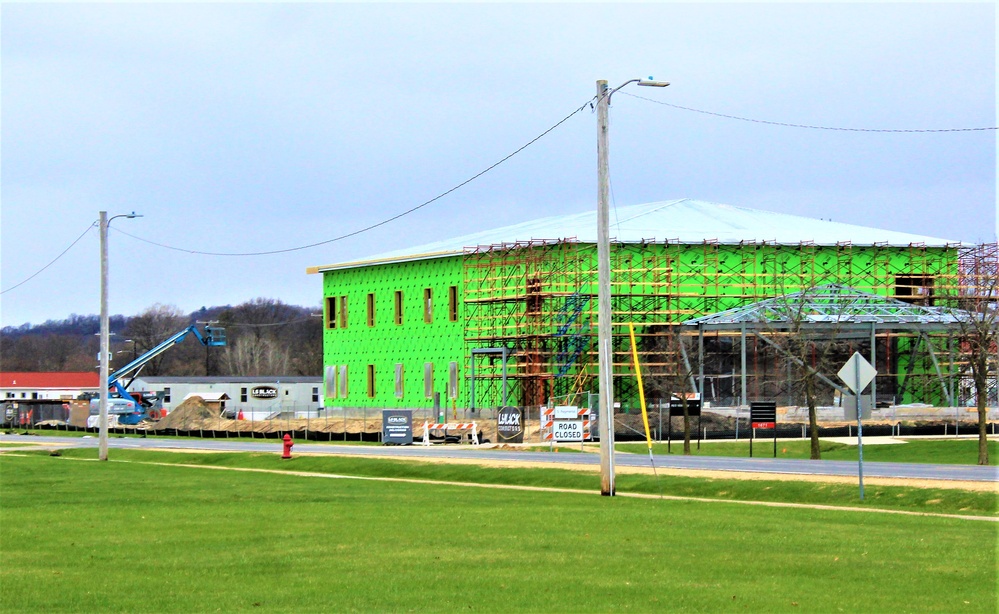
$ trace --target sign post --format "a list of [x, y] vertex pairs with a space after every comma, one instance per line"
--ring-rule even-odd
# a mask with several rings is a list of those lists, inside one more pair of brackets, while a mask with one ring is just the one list
[[859, 352], [855, 352], [837, 374], [840, 378], [854, 394], [856, 403], [858, 433], [858, 467], [860, 500], [864, 500], [863, 470], [862, 427], [861, 393], [873, 379], [878, 372]]
[[756, 428], [765, 428], [773, 429], [774, 434], [773, 445], [773, 455], [776, 459], [776, 442], [777, 438], [776, 425], [776, 402], [772, 401], [768, 402], [750, 402], [751, 424], [750, 451], [750, 457], [753, 457], [753, 441]]
[[[683, 417], [684, 413], [683, 408], [684, 401], [680, 398], [674, 395], [669, 399], [669, 422], [668, 426], [667, 453], [671, 453], [672, 421], [672, 417]], [[700, 435], [701, 429], [700, 425], [701, 407], [701, 402], [700, 398], [686, 400], [688, 418], [697, 416], [698, 420], [697, 433], [698, 439], [698, 450], [700, 443]]]

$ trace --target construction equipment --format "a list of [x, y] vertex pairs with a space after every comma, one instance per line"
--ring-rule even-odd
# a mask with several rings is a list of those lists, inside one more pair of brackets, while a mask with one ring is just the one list
[[[128, 393], [127, 388], [138, 375], [145, 365], [185, 339], [191, 333], [205, 347], [221, 347], [226, 345], [225, 328], [206, 325], [203, 335], [194, 324], [169, 337], [148, 351], [108, 376], [107, 388], [114, 390], [113, 396], [108, 399], [108, 413], [116, 415], [118, 424], [134, 425], [145, 419], [158, 419], [162, 416], [154, 400], [136, 393]], [[99, 408], [99, 398], [93, 398], [91, 402], [91, 415], [95, 415]], [[123, 385], [121, 380], [127, 377], [129, 381]]]

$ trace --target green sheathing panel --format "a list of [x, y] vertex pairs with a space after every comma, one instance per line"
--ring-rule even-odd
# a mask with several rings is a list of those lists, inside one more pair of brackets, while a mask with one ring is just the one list
[[[430, 407], [433, 401], [424, 395], [424, 363], [433, 362], [435, 391], [445, 393], [450, 362], [458, 363], [458, 407], [469, 407], [468, 385], [470, 349], [506, 346], [509, 350], [509, 404], [534, 405], [550, 396], [596, 385], [590, 377], [596, 372], [597, 262], [595, 245], [558, 242], [472, 251], [460, 256], [324, 272], [325, 297], [348, 297], [348, 327], [325, 330], [324, 364], [348, 367], [349, 390], [346, 398], [327, 397], [328, 407]], [[899, 294], [900, 276], [923, 279], [937, 299], [956, 293], [957, 251], [947, 248], [867, 246], [761, 245], [680, 244], [659, 242], [642, 245], [616, 245], [612, 248], [614, 331], [617, 397], [626, 405], [637, 401], [628, 354], [627, 322], [634, 322], [640, 337], [652, 325], [668, 324], [829, 283], [845, 284], [862, 291], [893, 297]], [[480, 355], [476, 359], [476, 407], [499, 405], [501, 360]], [[906, 385], [904, 401], [939, 402], [940, 378], [929, 372], [921, 357]], [[448, 289], [458, 287], [459, 309], [458, 322], [448, 321]], [[433, 323], [423, 323], [423, 291], [433, 288]], [[393, 324], [393, 294], [403, 292], [404, 324]], [[376, 325], [365, 325], [367, 293], [376, 294]], [[395, 363], [404, 364], [404, 395], [395, 396]], [[376, 381], [375, 397], [367, 396], [367, 365], [374, 365]], [[904, 342], [896, 360], [906, 365]]]
[[[461, 257], [452, 257], [324, 272], [324, 365], [335, 366], [339, 377], [340, 367], [347, 365], [347, 396], [327, 392], [326, 407], [431, 408], [434, 400], [425, 395], [425, 363], [433, 364], [433, 391], [441, 393], [442, 403], [452, 404], [447, 392], [450, 362], [456, 362], [458, 370], [458, 405], [466, 405], [462, 340], [463, 318], [460, 298]], [[328, 328], [330, 297], [336, 301], [337, 320], [342, 296], [346, 297], [348, 313], [347, 327]], [[452, 285], [458, 288], [458, 307], [457, 322], [449, 319], [449, 289]], [[432, 318], [430, 324], [424, 321], [424, 292], [428, 287], [432, 292]], [[375, 314], [374, 326], [369, 326], [367, 320], [368, 293], [374, 294]], [[403, 364], [403, 396], [396, 396], [396, 364]], [[402, 324], [395, 324], [395, 294], [402, 292]], [[375, 393], [373, 397], [368, 396], [368, 365], [374, 365]]]

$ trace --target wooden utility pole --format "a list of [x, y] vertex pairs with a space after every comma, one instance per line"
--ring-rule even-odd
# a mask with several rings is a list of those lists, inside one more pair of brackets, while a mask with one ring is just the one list
[[598, 306], [599, 409], [601, 427], [600, 438], [601, 496], [615, 496], [615, 480], [613, 462], [614, 428], [612, 339], [610, 250], [609, 243], [609, 208], [608, 115], [610, 94], [606, 80], [597, 80], [597, 90], [598, 142], [597, 147], [598, 165]]
[[108, 460], [108, 395], [109, 361], [108, 357], [109, 347], [108, 281], [108, 217], [106, 211], [100, 211], [100, 259], [101, 263], [100, 276], [100, 353], [99, 357], [100, 365], [99, 394], [99, 460], [104, 461]]
[[610, 91], [606, 80], [597, 80], [596, 85], [597, 92], [598, 140], [597, 146], [598, 162], [598, 209], [597, 213], [598, 279], [598, 312], [599, 402], [601, 473], [601, 495], [606, 496], [615, 496], [614, 457], [614, 421], [611, 283], [609, 232], [609, 156], [608, 152], [609, 106], [612, 94], [631, 83], [637, 83], [644, 86], [661, 87], [669, 86], [669, 82], [657, 82], [650, 79], [632, 79]]

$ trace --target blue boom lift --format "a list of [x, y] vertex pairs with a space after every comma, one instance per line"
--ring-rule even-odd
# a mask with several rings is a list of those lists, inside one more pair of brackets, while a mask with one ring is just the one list
[[[201, 344], [207, 347], [219, 347], [226, 346], [225, 329], [206, 325], [204, 335], [196, 327], [192, 325], [176, 333], [110, 375], [107, 384], [108, 389], [113, 388], [117, 395], [108, 399], [108, 413], [118, 415], [119, 424], [134, 425], [147, 418], [151, 418], [150, 411], [153, 408], [145, 406], [128, 392], [127, 388], [138, 375], [142, 368], [149, 362], [181, 342], [192, 333]], [[99, 397], [91, 400], [91, 415], [99, 406]], [[126, 384], [122, 385], [121, 380], [129, 375], [131, 376]]]

